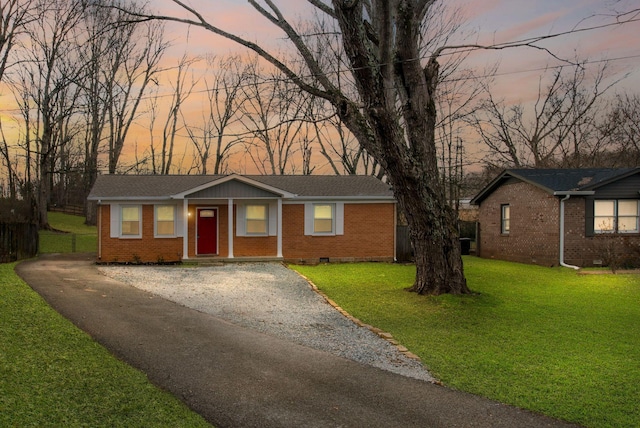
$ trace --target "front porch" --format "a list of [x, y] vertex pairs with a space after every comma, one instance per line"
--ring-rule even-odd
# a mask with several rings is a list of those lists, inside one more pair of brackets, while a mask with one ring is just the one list
[[182, 259], [184, 264], [190, 264], [206, 266], [210, 266], [221, 265], [229, 263], [258, 263], [262, 262], [269, 263], [280, 263], [284, 261], [283, 257], [231, 257], [203, 256], [198, 256], [194, 257]]

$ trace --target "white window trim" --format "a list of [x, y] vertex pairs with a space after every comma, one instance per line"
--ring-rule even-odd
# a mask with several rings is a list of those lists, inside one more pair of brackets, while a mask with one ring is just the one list
[[[241, 237], [255, 237], [276, 236], [278, 227], [278, 200], [257, 200], [253, 201], [236, 201], [236, 236]], [[247, 233], [246, 228], [246, 207], [251, 205], [259, 205], [267, 207], [267, 217], [266, 221], [267, 225], [267, 232], [258, 234], [256, 233]]]
[[[154, 238], [176, 238], [178, 235], [178, 215], [177, 206], [172, 204], [154, 204]], [[157, 224], [158, 218], [157, 211], [159, 207], [169, 206], [173, 208], [173, 234], [159, 235], [157, 229], [158, 229]]]
[[[118, 206], [118, 237], [121, 239], [141, 239], [143, 231], [143, 224], [142, 217], [143, 213], [141, 204], [122, 204]], [[136, 207], [138, 210], [138, 216], [139, 218], [138, 223], [138, 227], [139, 233], [135, 235], [123, 235], [122, 230], [122, 209], [130, 207]]]
[[[634, 199], [596, 199], [594, 202], [593, 232], [597, 235], [618, 234], [624, 235], [627, 234], [636, 234], [640, 233], [640, 200]], [[637, 209], [635, 218], [636, 220], [636, 228], [633, 230], [619, 230], [619, 213], [618, 206], [620, 201], [635, 201], [637, 204]], [[614, 211], [612, 216], [595, 216], [595, 206], [597, 202], [613, 202], [614, 206]], [[613, 230], [608, 230], [598, 229], [596, 226], [596, 218], [613, 217]], [[634, 216], [621, 216], [631, 218]]]
[[[304, 204], [304, 225], [305, 229], [304, 234], [308, 236], [335, 236], [344, 235], [344, 202], [324, 201], [319, 201], [317, 202], [308, 202]], [[314, 228], [315, 212], [314, 207], [317, 205], [332, 205], [333, 221], [332, 228], [332, 232], [320, 233], [315, 233]]]
[[[500, 209], [500, 233], [503, 235], [509, 235], [510, 233], [511, 219], [511, 215], [510, 204], [501, 204]], [[508, 216], [505, 216], [505, 209], [508, 209]], [[504, 226], [508, 223], [508, 227]]]
[[[245, 213], [244, 219], [245, 225], [245, 236], [268, 236], [269, 234], [270, 215], [269, 204], [267, 203], [248, 203], [244, 205]], [[247, 208], [251, 206], [260, 206], [265, 208], [265, 212], [266, 218], [264, 219], [265, 223], [265, 232], [247, 232], [247, 223], [250, 219], [247, 216]]]

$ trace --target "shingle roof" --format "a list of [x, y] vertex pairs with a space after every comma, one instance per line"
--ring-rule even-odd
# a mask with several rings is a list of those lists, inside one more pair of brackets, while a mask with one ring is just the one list
[[[89, 195], [90, 200], [123, 198], [124, 199], [144, 199], [161, 198], [182, 193], [228, 176], [224, 175], [100, 175], [97, 179]], [[356, 176], [352, 175], [334, 176], [302, 176], [288, 175], [270, 176], [248, 175], [243, 177], [295, 194], [300, 197], [375, 197], [392, 198], [393, 194], [389, 186], [372, 176]]]
[[513, 169], [508, 171], [511, 175], [533, 183], [546, 188], [552, 191], [572, 191], [587, 190], [592, 188], [615, 177], [622, 176], [633, 170], [633, 168], [592, 168], [588, 169]]
[[471, 202], [476, 205], [490, 194], [506, 180], [513, 177], [529, 183], [538, 187], [546, 191], [551, 194], [558, 192], [588, 191], [610, 182], [614, 181], [640, 171], [640, 168], [586, 168], [584, 169], [509, 169], [504, 171], [476, 195]]

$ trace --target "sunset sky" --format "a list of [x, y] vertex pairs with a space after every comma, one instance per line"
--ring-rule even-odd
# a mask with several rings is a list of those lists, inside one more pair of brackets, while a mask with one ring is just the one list
[[[461, 8], [466, 20], [464, 28], [467, 38], [459, 42], [490, 45], [599, 26], [614, 22], [617, 11], [629, 11], [638, 5], [632, 0], [486, 0], [474, 1], [452, 0], [449, 5]], [[592, 72], [609, 60], [609, 82], [625, 78], [612, 89], [618, 92], [636, 92], [640, 84], [640, 17], [636, 12], [635, 22], [572, 34], [548, 40], [538, 44], [562, 59], [587, 61]], [[493, 86], [496, 96], [514, 104], [533, 100], [546, 67], [551, 68], [566, 64], [539, 50], [523, 47], [498, 51], [477, 51], [468, 58], [466, 65], [480, 70], [499, 62], [499, 67]], [[235, 34], [271, 47], [283, 45], [283, 34], [261, 16], [244, 0], [188, 0], [188, 4], [198, 10], [210, 23]], [[174, 41], [172, 50], [177, 58], [185, 51], [192, 53], [214, 52], [220, 54], [243, 50], [233, 43], [200, 29], [187, 27], [180, 24], [169, 24], [168, 31]], [[303, 0], [278, 0], [277, 5], [293, 23], [300, 17], [308, 17], [312, 8]], [[163, 14], [178, 16], [188, 15], [169, 0], [153, 3]]]
[[[489, 45], [597, 26], [613, 22], [616, 11], [627, 11], [639, 6], [634, 0], [478, 0], [474, 1], [452, 0], [449, 5], [461, 8], [467, 20], [465, 31], [470, 35], [465, 42]], [[630, 73], [626, 87], [635, 88], [640, 82], [640, 16], [635, 16], [638, 20], [624, 25], [577, 33], [542, 42], [541, 46], [548, 48], [562, 58], [588, 60], [595, 64], [608, 59], [617, 76]], [[243, 0], [188, 0], [187, 2], [204, 15], [213, 24], [250, 40], [271, 43], [282, 38], [282, 34], [263, 18]], [[476, 64], [501, 62], [499, 75], [516, 82], [518, 88], [522, 89], [524, 80], [529, 79], [533, 86], [537, 88], [537, 77], [545, 66], [559, 65], [559, 62], [546, 53], [526, 48], [518, 48], [501, 51], [479, 51], [472, 59]], [[175, 38], [174, 50], [179, 51], [186, 49], [195, 53], [209, 51], [222, 53], [238, 49], [233, 43], [199, 29], [190, 29], [188, 46], [181, 42], [187, 34], [187, 27], [172, 23], [168, 29]], [[290, 20], [295, 22], [296, 18], [308, 16], [312, 8], [303, 0], [279, 0], [275, 1]], [[152, 3], [165, 14], [186, 15], [183, 11], [169, 0]]]
[[[628, 11], [638, 7], [637, 0], [484, 0], [474, 1], [452, 0], [449, 5], [461, 8], [466, 19], [464, 30], [468, 38], [455, 42], [490, 45], [603, 25], [614, 21], [615, 11]], [[561, 58], [587, 60], [592, 71], [596, 69], [609, 59], [609, 82], [624, 78], [612, 91], [638, 93], [640, 86], [640, 16], [636, 11], [635, 21], [623, 25], [576, 33], [545, 41], [539, 44]], [[514, 103], [530, 101], [536, 95], [545, 67], [556, 67], [563, 64], [546, 52], [529, 48], [515, 48], [501, 51], [475, 51], [466, 62], [466, 66], [482, 70], [488, 66], [499, 63], [494, 85], [495, 96]], [[270, 48], [284, 45], [284, 36], [244, 0], [184, 0], [213, 24], [225, 30]], [[232, 42], [201, 29], [175, 23], [167, 23], [166, 36], [173, 44], [165, 57], [166, 67], [175, 66], [179, 58], [186, 53], [192, 57], [212, 53], [219, 55], [246, 51]], [[296, 23], [299, 18], [308, 18], [313, 8], [304, 0], [274, 0], [289, 20]], [[133, 131], [129, 139], [128, 156], [136, 142], [139, 154], [149, 139], [148, 125], [141, 121]], [[150, 1], [151, 6], [162, 14], [185, 17], [189, 15], [170, 0]], [[168, 99], [172, 93], [169, 75], [160, 80], [158, 93]], [[11, 109], [10, 102], [12, 96], [4, 89], [1, 94], [0, 114]], [[191, 95], [188, 108], [197, 115], [202, 105], [202, 96]], [[202, 71], [195, 65], [194, 74]], [[10, 131], [7, 120], [5, 124], [6, 131]], [[236, 163], [236, 169], [241, 169], [241, 163]]]

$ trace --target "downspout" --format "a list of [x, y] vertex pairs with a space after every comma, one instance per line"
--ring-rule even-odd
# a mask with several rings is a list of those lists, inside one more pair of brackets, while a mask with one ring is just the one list
[[578, 270], [581, 269], [577, 266], [566, 264], [564, 261], [564, 225], [565, 221], [564, 208], [564, 202], [572, 196], [570, 194], [566, 194], [566, 196], [560, 200], [560, 228], [559, 251], [559, 262], [561, 266]]
[[397, 203], [394, 203], [394, 210], [393, 217], [394, 215], [393, 236], [393, 241], [394, 245], [393, 254], [393, 258], [394, 262], [398, 262], [397, 255], [397, 231], [398, 223], [397, 225], [398, 216], [397, 207]]
[[101, 260], [102, 252], [102, 207], [101, 200], [98, 200], [96, 206], [98, 207], [96, 208], [97, 214], [97, 224], [98, 228], [97, 232], [98, 236], [97, 238], [98, 242], [98, 260]]

